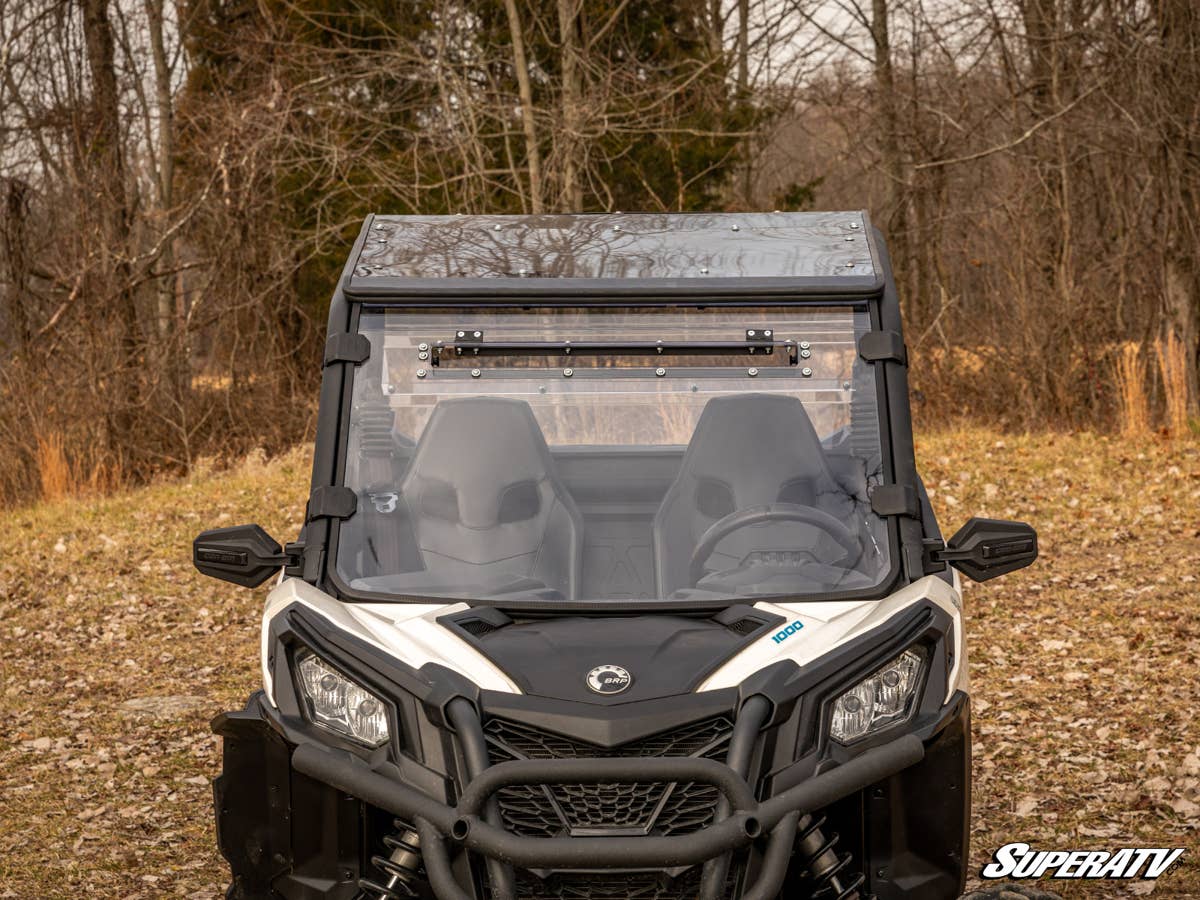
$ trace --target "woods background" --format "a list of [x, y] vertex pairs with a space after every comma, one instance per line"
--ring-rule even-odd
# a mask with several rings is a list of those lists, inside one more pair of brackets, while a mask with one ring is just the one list
[[930, 424], [969, 416], [1008, 428], [1087, 428], [1183, 436], [1196, 429], [1200, 327], [1200, 10], [1193, 0], [457, 0], [193, 0], [0, 0], [0, 504], [111, 488], [260, 447], [271, 453], [311, 434], [326, 304], [348, 247], [365, 213], [868, 208], [889, 239], [905, 305], [918, 416]]

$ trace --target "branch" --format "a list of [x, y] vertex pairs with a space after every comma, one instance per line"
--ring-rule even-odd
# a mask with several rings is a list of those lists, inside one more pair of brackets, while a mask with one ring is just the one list
[[1056, 112], [1035, 123], [1019, 136], [1008, 142], [974, 153], [944, 160], [934, 160], [917, 164], [912, 167], [914, 172], [975, 161], [999, 153], [1014, 149], [1027, 141], [1045, 126], [1064, 116], [1084, 100], [1101, 88], [1105, 82], [1103, 79]]

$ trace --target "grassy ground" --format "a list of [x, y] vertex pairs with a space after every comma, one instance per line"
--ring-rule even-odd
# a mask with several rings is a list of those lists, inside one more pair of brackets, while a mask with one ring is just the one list
[[[1034, 568], [967, 592], [975, 709], [975, 800], [971, 870], [978, 871], [996, 846], [1018, 839], [1046, 849], [1185, 846], [1184, 861], [1157, 883], [1055, 886], [1065, 896], [1200, 896], [1200, 720], [1200, 581], [1200, 446], [1128, 442], [1089, 435], [1009, 437], [976, 430], [924, 436], [917, 451], [944, 525], [954, 527], [971, 514], [1028, 519], [1040, 529], [1044, 557]], [[304, 453], [100, 501], [77, 501], [0, 514], [0, 630], [3, 728], [0, 739], [0, 898], [219, 896], [227, 873], [214, 848], [209, 781], [219, 768], [219, 749], [206, 724], [215, 711], [238, 706], [258, 682], [258, 619], [261, 596], [197, 576], [189, 565], [190, 539], [201, 528], [257, 520], [281, 539], [297, 532], [307, 477]]]

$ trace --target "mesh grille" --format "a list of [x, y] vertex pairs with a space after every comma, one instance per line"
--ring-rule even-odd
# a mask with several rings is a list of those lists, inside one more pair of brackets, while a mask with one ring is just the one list
[[700, 883], [700, 868], [696, 866], [673, 881], [661, 873], [645, 872], [554, 875], [545, 880], [523, 871], [517, 873], [517, 895], [520, 900], [691, 900], [698, 895]]
[[730, 630], [742, 636], [748, 636], [762, 627], [764, 623], [756, 619], [747, 617], [738, 620], [726, 627]]
[[[520, 835], [543, 837], [614, 830], [672, 836], [691, 833], [712, 823], [720, 794], [717, 789], [707, 784], [646, 782], [609, 785], [559, 785], [511, 787], [496, 794], [506, 828]], [[501, 719], [490, 719], [485, 729], [491, 743], [493, 760], [595, 757], [630, 757], [699, 756], [723, 760], [732, 724], [726, 717], [714, 717], [613, 748], [603, 748]]]
[[476, 637], [482, 637], [499, 629], [491, 624], [479, 619], [467, 619], [458, 623], [463, 630]]

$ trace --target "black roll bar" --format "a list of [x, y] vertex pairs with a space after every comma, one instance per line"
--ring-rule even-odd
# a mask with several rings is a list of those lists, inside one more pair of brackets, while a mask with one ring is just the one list
[[[455, 843], [495, 861], [526, 868], [604, 869], [609, 868], [662, 868], [701, 864], [766, 838], [765, 862], [755, 884], [748, 888], [744, 900], [763, 900], [776, 896], [785, 875], [800, 814], [811, 812], [920, 762], [925, 754], [923, 742], [916, 735], [907, 735], [875, 748], [758, 804], [744, 776], [718, 761], [688, 757], [517, 760], [488, 767], [468, 782], [456, 807], [439, 802], [395, 778], [375, 771], [357, 756], [308, 742], [294, 749], [291, 762], [296, 770], [413, 823], [417, 827], [430, 881], [436, 895], [444, 900], [472, 900], [452, 876], [448, 845]], [[517, 835], [486, 822], [487, 801], [502, 787], [517, 784], [615, 783], [632, 780], [695, 781], [719, 788], [733, 809], [726, 818], [696, 832], [683, 836], [531, 837]]]

